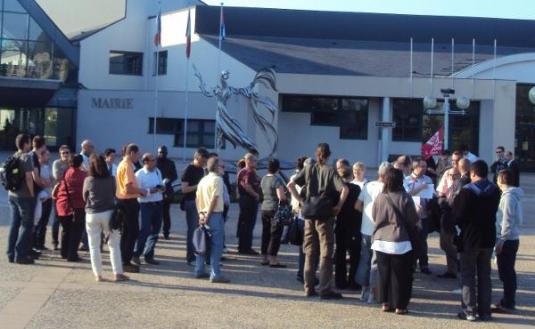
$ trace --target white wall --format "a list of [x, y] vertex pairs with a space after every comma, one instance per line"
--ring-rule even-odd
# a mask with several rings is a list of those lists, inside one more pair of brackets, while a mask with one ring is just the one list
[[[155, 99], [155, 93], [150, 91], [92, 90], [80, 90], [78, 96], [79, 107], [76, 137], [78, 142], [87, 138], [91, 139], [97, 147], [99, 152], [110, 146], [120, 150], [121, 145], [134, 142], [140, 146], [143, 151], [152, 151], [153, 141], [152, 136], [149, 132], [149, 117], [154, 117]], [[183, 118], [185, 101], [183, 92], [169, 92], [163, 91], [158, 94], [158, 117], [177, 118]], [[213, 99], [204, 97], [200, 93], [192, 92], [190, 98], [189, 118], [214, 120], [215, 116], [215, 103]], [[101, 109], [92, 107], [92, 100], [94, 98], [132, 98], [133, 109]], [[184, 155], [182, 147], [174, 146], [174, 135], [156, 135], [156, 145], [164, 144], [168, 146], [170, 156], [178, 158]], [[245, 126], [248, 116], [248, 112], [235, 109], [247, 108], [247, 103], [241, 99], [236, 99], [229, 102], [230, 107], [234, 110], [233, 114], [240, 123]], [[223, 159], [239, 159], [246, 151], [240, 148], [234, 149], [228, 142], [226, 148], [220, 152]], [[195, 149], [189, 148], [185, 152], [186, 157], [190, 158]]]
[[[146, 47], [147, 19], [148, 14], [146, 10], [144, 1], [129, 1], [127, 7], [127, 18], [81, 41], [80, 48], [80, 59], [79, 82], [89, 89], [142, 89], [144, 85], [143, 76], [113, 75], [109, 74], [109, 56], [110, 50], [144, 52]], [[148, 65], [143, 65], [143, 75], [147, 74]]]
[[378, 150], [379, 146], [378, 137], [379, 133], [375, 123], [379, 118], [381, 104], [377, 99], [373, 99], [370, 103], [368, 115], [368, 140], [357, 140], [339, 139], [340, 131], [340, 127], [310, 126], [310, 113], [280, 112], [278, 124], [279, 136], [279, 148], [278, 157], [284, 160], [291, 161], [296, 159], [300, 156], [308, 156], [313, 157], [315, 149], [318, 143], [325, 142], [330, 144], [332, 154], [331, 159], [344, 158], [348, 159], [352, 163], [356, 161], [362, 161], [368, 166], [375, 166], [378, 161]]

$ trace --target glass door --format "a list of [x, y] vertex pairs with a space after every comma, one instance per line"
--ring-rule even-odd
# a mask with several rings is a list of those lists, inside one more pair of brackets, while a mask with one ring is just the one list
[[529, 90], [535, 85], [519, 84], [517, 86], [516, 109], [515, 157], [519, 162], [522, 170], [535, 171], [535, 105], [530, 102], [528, 96]]

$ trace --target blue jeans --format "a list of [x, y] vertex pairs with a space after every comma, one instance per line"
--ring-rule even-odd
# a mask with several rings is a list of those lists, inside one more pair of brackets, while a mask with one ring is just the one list
[[32, 235], [34, 218], [35, 202], [35, 198], [23, 198], [10, 195], [9, 198], [9, 202], [11, 213], [11, 223], [8, 240], [7, 254], [9, 259], [14, 261], [21, 260], [28, 256], [32, 242]]
[[372, 286], [375, 280], [372, 280], [371, 276], [372, 270], [372, 262], [373, 250], [371, 250], [371, 246], [372, 242], [371, 240], [371, 236], [363, 234], [361, 236], [361, 250], [359, 263], [355, 275], [355, 280], [359, 285], [367, 287]]
[[[212, 279], [221, 278], [220, 263], [221, 257], [223, 252], [224, 236], [224, 221], [222, 213], [213, 213], [210, 217], [208, 223], [212, 235], [210, 241], [210, 257], [211, 271], [210, 278]], [[205, 256], [197, 255], [196, 254], [195, 275], [202, 275], [205, 271]]]
[[151, 202], [149, 203], [140, 203], [141, 223], [140, 232], [134, 248], [134, 256], [139, 257], [142, 253], [146, 259], [152, 259], [154, 256], [154, 252], [155, 246], [158, 240], [158, 235], [161, 229], [162, 224], [163, 206], [162, 202]]
[[197, 210], [195, 200], [188, 200], [184, 202], [184, 206], [186, 214], [187, 228], [187, 262], [192, 262], [195, 260], [194, 247], [192, 242], [194, 230], [197, 228], [199, 219]]

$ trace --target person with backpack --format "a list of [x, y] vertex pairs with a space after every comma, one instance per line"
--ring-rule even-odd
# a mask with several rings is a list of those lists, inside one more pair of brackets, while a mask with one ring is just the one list
[[[299, 200], [303, 200], [302, 213], [305, 219], [304, 252], [305, 250], [304, 284], [305, 296], [312, 297], [317, 295], [315, 288], [315, 277], [314, 256], [319, 248], [320, 254], [319, 270], [320, 274], [319, 293], [321, 299], [341, 299], [342, 295], [332, 290], [331, 285], [333, 274], [334, 223], [334, 219], [340, 211], [349, 193], [348, 189], [336, 172], [336, 170], [327, 164], [331, 153], [329, 145], [321, 142], [316, 149], [316, 163], [299, 172], [293, 180], [289, 182], [288, 187], [294, 197]], [[297, 192], [295, 185], [305, 186], [304, 201]], [[338, 203], [334, 203], [339, 193]]]
[[9, 233], [7, 253], [9, 262], [20, 264], [32, 264], [34, 261], [30, 254], [31, 246], [35, 204], [35, 200], [33, 176], [33, 162], [32, 158], [28, 153], [31, 148], [31, 144], [30, 137], [25, 134], [19, 134], [15, 140], [17, 151], [14, 155], [7, 159], [3, 166], [2, 183], [8, 192], [8, 196], [11, 213], [11, 221]]

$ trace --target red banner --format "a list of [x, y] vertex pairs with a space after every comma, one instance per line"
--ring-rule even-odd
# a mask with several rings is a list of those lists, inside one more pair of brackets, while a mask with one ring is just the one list
[[426, 143], [422, 145], [422, 155], [426, 160], [430, 158], [431, 156], [436, 155], [440, 155], [443, 149], [443, 128], [440, 128]]

